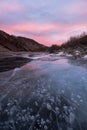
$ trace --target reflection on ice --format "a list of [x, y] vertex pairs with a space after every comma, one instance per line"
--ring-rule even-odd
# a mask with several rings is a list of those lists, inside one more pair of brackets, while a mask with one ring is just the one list
[[[36, 60], [36, 59], [29, 63], [17, 69], [17, 68], [11, 72], [5, 72], [0, 74], [0, 125], [0, 129], [3, 130], [7, 130], [11, 129], [12, 130], [22, 130], [20, 129], [27, 130], [86, 130], [87, 128], [87, 75], [87, 71], [86, 69], [81, 67], [82, 66], [74, 66], [69, 60], [64, 57], [60, 57], [55, 54], [53, 55], [43, 56]], [[7, 74], [9, 74], [9, 80], [6, 80], [6, 83], [4, 84]]]
[[41, 66], [34, 63], [35, 64], [29, 64], [31, 63], [27, 64], [22, 67], [21, 66], [21, 70], [26, 70], [26, 71], [39, 69], [40, 67]]

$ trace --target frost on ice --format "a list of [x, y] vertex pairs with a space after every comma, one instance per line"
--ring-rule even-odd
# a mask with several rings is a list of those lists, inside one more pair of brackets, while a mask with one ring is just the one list
[[[58, 54], [47, 55], [44, 58], [44, 54], [42, 57], [39, 55], [33, 57], [34, 61], [33, 61], [29, 64], [25, 65], [25, 70], [21, 69], [23, 68], [14, 69], [11, 74], [13, 74], [8, 78], [7, 79], [8, 72], [1, 74], [0, 75], [1, 76], [0, 81], [0, 130], [86, 130], [87, 126], [87, 104], [86, 106], [87, 100], [87, 72], [84, 68], [72, 65], [69, 63], [68, 59], [62, 58], [58, 58], [62, 55], [63, 57], [63, 51]], [[71, 55], [67, 54], [66, 55], [67, 57], [71, 57]], [[33, 70], [32, 67], [34, 64], [35, 68]], [[28, 70], [26, 68], [30, 67]]]

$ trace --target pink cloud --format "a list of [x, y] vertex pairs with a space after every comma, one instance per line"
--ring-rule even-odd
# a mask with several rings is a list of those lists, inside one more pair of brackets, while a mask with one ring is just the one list
[[0, 8], [1, 12], [0, 10], [0, 16], [2, 16], [2, 17], [8, 13], [10, 12], [17, 11], [15, 12], [22, 11], [25, 9], [23, 5], [19, 4], [19, 3], [14, 1], [11, 5], [11, 3], [4, 2], [6, 3], [2, 2], [4, 3], [0, 3]]
[[[70, 15], [74, 15], [79, 14], [81, 15], [85, 13], [87, 14], [87, 8], [86, 10], [87, 6], [87, 0], [86, 2], [82, 1], [79, 2], [79, 3], [75, 1], [74, 3], [68, 3], [68, 9], [66, 6], [63, 10], [64, 14], [68, 15], [66, 14]], [[86, 14], [86, 16], [87, 16], [87, 15]]]
[[[25, 31], [23, 32], [29, 32], [27, 31], [32, 32], [38, 33], [39, 32], [44, 32], [44, 34], [46, 30], [46, 32], [49, 31], [49, 32], [53, 30], [56, 31], [61, 29], [62, 27], [62, 25], [58, 24], [43, 24], [39, 25], [41, 24], [27, 23], [23, 23], [25, 24], [21, 24], [17, 25], [19, 24], [14, 25], [6, 26], [8, 25], [3, 25], [2, 28], [7, 32], [11, 34], [16, 34], [20, 35], [21, 33], [21, 32]], [[41, 35], [43, 36], [40, 35], [40, 36], [33, 35], [31, 36], [25, 34], [25, 36], [30, 38], [34, 39], [39, 42], [49, 46], [49, 45], [58, 43], [58, 38], [54, 36], [51, 34], [48, 36], [44, 35], [46, 36]], [[18, 32], [20, 33], [17, 33]]]
[[[70, 36], [79, 34], [84, 31], [86, 31], [87, 25], [87, 23], [83, 23], [75, 24], [68, 26], [60, 24], [41, 24], [27, 23], [23, 23], [25, 24], [8, 25], [10, 26], [6, 25], [2, 25], [1, 28], [3, 30], [11, 34], [19, 35], [23, 34], [22, 36], [28, 37], [33, 39], [41, 43], [49, 46], [53, 44], [60, 44], [68, 39]], [[22, 33], [25, 32], [33, 32], [37, 33], [40, 32], [44, 32], [44, 33], [48, 31], [50, 32], [51, 31], [53, 30], [55, 32], [52, 34], [46, 35], [42, 35], [38, 36], [34, 34], [32, 34], [32, 35], [28, 33], [26, 34]], [[58, 31], [59, 33], [56, 32]]]
[[49, 31], [54, 30], [61, 29], [62, 25], [50, 24], [41, 24], [29, 23], [25, 23], [23, 24], [19, 24], [10, 26], [10, 29], [16, 31], [16, 30], [20, 32], [23, 31], [38, 31], [36, 32], [40, 31], [38, 32], [43, 31]]

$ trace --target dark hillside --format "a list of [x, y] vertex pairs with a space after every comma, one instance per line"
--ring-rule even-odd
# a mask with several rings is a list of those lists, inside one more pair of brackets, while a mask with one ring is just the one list
[[19, 37], [11, 35], [8, 34], [3, 31], [0, 30], [0, 51], [35, 51], [33, 52], [38, 51], [46, 51], [48, 47], [45, 46], [31, 39], [23, 37]]

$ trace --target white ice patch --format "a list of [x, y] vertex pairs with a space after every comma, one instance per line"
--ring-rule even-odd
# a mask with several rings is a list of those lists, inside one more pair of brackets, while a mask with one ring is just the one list
[[47, 104], [47, 109], [50, 110], [52, 109], [50, 104]]
[[50, 120], [47, 119], [46, 122], [49, 123], [50, 123]]
[[83, 103], [83, 101], [84, 100], [80, 99], [80, 103]]
[[65, 111], [66, 110], [69, 108], [66, 106], [63, 107]]
[[49, 129], [48, 128], [45, 124], [44, 129], [45, 130]]
[[87, 59], [87, 55], [86, 55], [82, 58]]
[[86, 78], [84, 77], [82, 77], [82, 80], [86, 81]]
[[46, 92], [46, 89], [43, 89], [41, 93], [42, 93], [42, 94]]
[[41, 125], [44, 125], [45, 123], [45, 122], [42, 118], [41, 120]]
[[64, 90], [60, 90], [62, 91], [60, 92], [64, 94], [65, 91]]
[[57, 115], [59, 112], [59, 108], [57, 107], [55, 107], [55, 111]]
[[72, 124], [75, 118], [75, 116], [73, 112], [70, 112], [70, 123]]
[[62, 52], [58, 52], [60, 53], [56, 54], [57, 56], [61, 56], [65, 54]]
[[49, 56], [50, 55], [41, 55], [37, 56], [31, 57], [31, 59], [36, 60], [41, 58], [45, 58]]
[[66, 54], [67, 57], [72, 57], [72, 55], [70, 54]]
[[12, 116], [17, 109], [15, 105], [10, 109], [10, 116]]
[[32, 57], [33, 60], [36, 60], [42, 58], [39, 56], [35, 56], [37, 57]]
[[34, 120], [35, 117], [33, 116], [31, 116], [31, 120]]
[[54, 97], [51, 97], [49, 100], [54, 103]]
[[76, 50], [75, 53], [75, 55], [79, 55], [80, 53], [80, 51]]
[[15, 68], [14, 71], [15, 72], [19, 71], [21, 69], [19, 68]]
[[80, 53], [80, 51], [76, 50], [75, 53]]
[[26, 111], [26, 109], [24, 109], [23, 108], [22, 113], [25, 113]]
[[76, 98], [81, 99], [81, 96], [79, 95], [76, 96], [78, 97]]
[[11, 74], [11, 79], [16, 73], [17, 72], [21, 69], [19, 68], [15, 68], [13, 71], [12, 76]]
[[30, 54], [22, 54], [22, 57], [25, 58], [30, 58], [29, 55]]
[[35, 105], [38, 106], [38, 104], [39, 103], [35, 102]]

